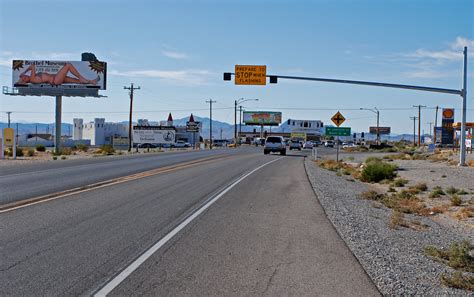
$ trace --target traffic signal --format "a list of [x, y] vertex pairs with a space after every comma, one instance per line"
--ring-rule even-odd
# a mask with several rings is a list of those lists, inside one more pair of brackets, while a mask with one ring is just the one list
[[267, 131], [264, 131], [264, 137], [267, 138], [267, 133], [268, 135]]
[[353, 139], [356, 139], [356, 133], [353, 133]]
[[364, 139], [364, 132], [361, 132], [361, 138]]
[[224, 74], [223, 72], [223, 80], [226, 81], [230, 81], [231, 79], [231, 73], [229, 73], [225, 72]]
[[277, 76], [270, 76], [270, 83], [272, 84], [276, 84], [277, 82]]

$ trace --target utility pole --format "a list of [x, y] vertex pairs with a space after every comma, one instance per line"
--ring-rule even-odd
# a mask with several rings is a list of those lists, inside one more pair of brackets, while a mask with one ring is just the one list
[[436, 145], [437, 135], [436, 129], [437, 125], [438, 113], [439, 106], [436, 106], [435, 118], [434, 127], [434, 142]]
[[8, 128], [10, 128], [10, 116], [12, 112], [10, 111], [8, 112], [6, 112], [8, 116]]
[[210, 143], [209, 148], [212, 149], [212, 104], [217, 102], [218, 101], [214, 101], [211, 99], [208, 101], [205, 102], [210, 104], [210, 136], [209, 134], [210, 139]]
[[421, 108], [423, 108], [427, 106], [419, 105], [415, 105], [412, 107], [418, 107], [418, 146], [421, 146]]
[[417, 121], [418, 117], [410, 117], [411, 120], [413, 120], [413, 145], [416, 146], [416, 119]]
[[432, 128], [433, 122], [428, 122], [427, 125], [428, 123], [430, 127], [429, 132], [429, 136], [432, 137]]
[[133, 104], [133, 100], [134, 90], [138, 90], [141, 88], [139, 87], [134, 87], [134, 85], [132, 82], [130, 87], [128, 87], [124, 86], [124, 89], [129, 90], [130, 100], [130, 105], [129, 124], [129, 139], [128, 152], [131, 152], [132, 146], [132, 118]]

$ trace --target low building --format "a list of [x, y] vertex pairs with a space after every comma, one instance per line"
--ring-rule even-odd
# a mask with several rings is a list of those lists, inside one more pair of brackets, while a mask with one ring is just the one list
[[324, 125], [322, 121], [318, 120], [306, 120], [288, 119], [287, 124], [292, 134], [297, 134], [301, 135], [302, 134], [306, 135], [306, 139], [317, 139], [321, 137], [324, 133]]
[[121, 123], [117, 123], [105, 122], [105, 118], [95, 118], [94, 121], [89, 122], [84, 124], [82, 119], [74, 119], [73, 140], [90, 140], [90, 145], [97, 146], [107, 144], [111, 144], [113, 137], [128, 137], [128, 126]]

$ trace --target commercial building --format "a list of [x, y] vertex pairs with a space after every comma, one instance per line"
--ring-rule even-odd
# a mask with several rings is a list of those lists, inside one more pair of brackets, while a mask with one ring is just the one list
[[84, 124], [82, 119], [73, 119], [74, 126], [73, 129], [73, 140], [90, 140], [90, 145], [97, 146], [106, 144], [110, 144], [114, 137], [128, 137], [128, 126], [121, 123], [117, 123], [105, 122], [105, 118], [95, 118], [94, 121], [89, 122]]
[[322, 121], [318, 120], [307, 120], [287, 119], [287, 126], [289, 127], [291, 134], [305, 135], [307, 139], [314, 139], [312, 140], [319, 139], [324, 133], [324, 125]]

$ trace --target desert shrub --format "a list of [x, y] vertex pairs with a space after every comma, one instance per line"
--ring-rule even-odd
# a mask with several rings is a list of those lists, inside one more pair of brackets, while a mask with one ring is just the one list
[[64, 147], [66, 148], [62, 148], [60, 152], [60, 155], [71, 155], [72, 153], [72, 152], [71, 148]]
[[458, 191], [458, 189], [454, 188], [456, 187], [451, 186], [446, 189], [446, 193], [450, 194], [451, 195], [456, 194]]
[[460, 206], [462, 204], [462, 200], [458, 195], [454, 194], [455, 195], [452, 195], [450, 199], [452, 207], [453, 206]]
[[440, 186], [436, 186], [436, 188], [435, 186], [429, 196], [431, 198], [437, 198], [443, 195], [445, 195], [445, 193]]
[[405, 220], [404, 215], [404, 214], [398, 211], [393, 211], [390, 217], [389, 226], [392, 229], [397, 229], [398, 226], [410, 227], [407, 221]]
[[465, 275], [464, 276], [462, 272], [457, 271], [452, 274], [453, 275], [448, 275], [443, 273], [440, 278], [442, 284], [446, 286], [455, 288], [460, 289], [473, 291], [474, 289], [474, 276]]
[[449, 249], [440, 249], [433, 246], [429, 246], [425, 247], [425, 254], [432, 257], [436, 260], [444, 263], [455, 269], [464, 271], [469, 272], [474, 272], [474, 257], [471, 256], [470, 253], [474, 248], [472, 244], [467, 241], [461, 241], [463, 242], [452, 243]]
[[423, 192], [424, 190], [425, 192], [428, 188], [426, 183], [418, 183], [413, 186], [413, 187]]
[[29, 157], [33, 157], [35, 152], [34, 149], [30, 148], [29, 147], [26, 151], [26, 155]]
[[463, 189], [459, 189], [461, 190], [458, 190], [456, 194], [461, 195], [465, 195], [470, 194], [468, 192]]
[[80, 143], [76, 145], [76, 149], [80, 151], [87, 152], [89, 148], [87, 145]]
[[64, 155], [62, 155], [61, 158], [61, 160], [65, 160], [67, 157]]
[[365, 166], [362, 171], [361, 176], [362, 181], [369, 182], [379, 182], [385, 179], [392, 180], [396, 175], [396, 169], [397, 169], [396, 165], [391, 164], [381, 161], [380, 158], [367, 158]]
[[377, 201], [381, 200], [386, 196], [383, 194], [381, 194], [375, 191], [371, 190], [369, 191], [367, 191], [360, 194], [360, 198], [368, 200]]
[[52, 158], [53, 160], [57, 160], [57, 156], [53, 156]]
[[112, 154], [116, 151], [115, 150], [112, 145], [105, 145], [101, 146], [100, 150], [102, 154]]
[[393, 186], [398, 187], [404, 187], [409, 181], [406, 179], [400, 178], [393, 180]]
[[45, 152], [46, 149], [44, 145], [42, 144], [37, 144], [35, 148], [37, 150], [35, 151], [41, 152]]
[[459, 220], [463, 220], [469, 218], [474, 217], [474, 207], [463, 207], [465, 208], [461, 208], [454, 216]]

